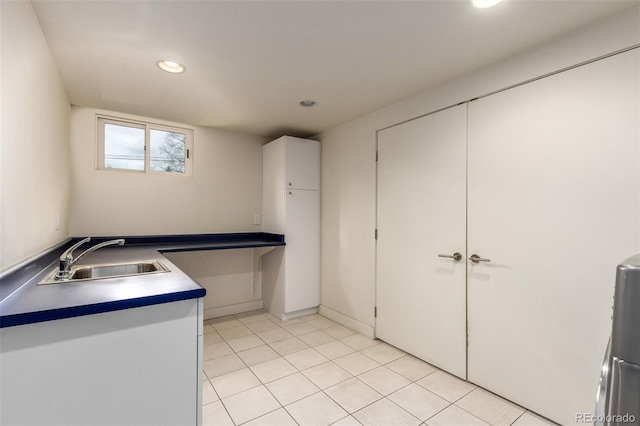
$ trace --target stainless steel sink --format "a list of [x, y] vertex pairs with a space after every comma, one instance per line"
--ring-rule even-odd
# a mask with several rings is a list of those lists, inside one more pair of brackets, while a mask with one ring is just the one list
[[167, 272], [171, 272], [164, 264], [157, 260], [144, 261], [132, 263], [91, 265], [72, 266], [70, 275], [68, 279], [56, 279], [57, 268], [50, 273], [42, 282], [37, 285], [84, 281], [102, 279], [150, 274]]

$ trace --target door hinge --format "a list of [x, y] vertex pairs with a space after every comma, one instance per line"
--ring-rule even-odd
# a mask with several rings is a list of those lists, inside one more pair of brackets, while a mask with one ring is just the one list
[[379, 154], [378, 150], [377, 152], [376, 150], [376, 162], [378, 162]]
[[190, 157], [190, 151], [188, 148], [186, 151], [186, 158], [189, 159]]
[[377, 307], [374, 307], [374, 318], [377, 318]]
[[378, 231], [379, 230], [375, 229], [375, 238], [377, 241], [378, 237]]

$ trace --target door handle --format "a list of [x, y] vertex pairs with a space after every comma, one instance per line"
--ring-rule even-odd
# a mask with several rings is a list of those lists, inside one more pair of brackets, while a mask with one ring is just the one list
[[450, 258], [455, 260], [457, 262], [461, 260], [462, 259], [462, 255], [460, 253], [456, 252], [452, 255], [438, 254], [438, 257], [446, 258]]
[[490, 259], [486, 258], [482, 258], [476, 254], [472, 254], [470, 258], [468, 259], [470, 260], [474, 263], [485, 262], [490, 262]]

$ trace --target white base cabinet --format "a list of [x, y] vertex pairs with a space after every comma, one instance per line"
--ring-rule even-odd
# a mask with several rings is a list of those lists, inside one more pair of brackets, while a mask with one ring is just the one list
[[283, 320], [318, 311], [319, 299], [320, 219], [320, 143], [315, 141], [285, 136], [263, 146], [263, 216], [264, 232], [280, 234], [284, 234], [286, 246], [275, 249], [263, 257], [263, 307]]
[[0, 367], [0, 425], [136, 425], [201, 425], [202, 317], [202, 298], [182, 301], [0, 329], [1, 350]]

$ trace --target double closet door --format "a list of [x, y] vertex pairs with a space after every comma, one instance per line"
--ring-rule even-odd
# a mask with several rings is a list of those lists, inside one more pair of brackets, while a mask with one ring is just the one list
[[[640, 60], [637, 49], [575, 68], [378, 132], [377, 336], [401, 349], [562, 424], [575, 424], [577, 413], [591, 413], [603, 355], [611, 325], [610, 317], [616, 265], [623, 259], [640, 251]], [[473, 253], [487, 261], [469, 261]], [[458, 252], [460, 260], [443, 257]]]

